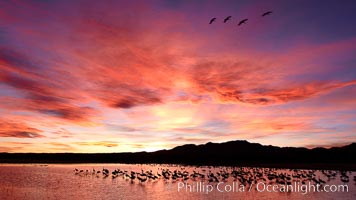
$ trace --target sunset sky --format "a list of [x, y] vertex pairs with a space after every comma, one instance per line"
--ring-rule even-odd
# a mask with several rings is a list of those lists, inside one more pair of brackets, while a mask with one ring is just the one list
[[[202, 144], [208, 142], [222, 142], [232, 140], [246, 140], [267, 145], [309, 147], [322, 146], [326, 147], [345, 145], [356, 141], [356, 26], [355, 21], [356, 1], [263, 1], [182, 1], [178, 0], [166, 1], [26, 1], [0, 1], [0, 152], [109, 152], [150, 151], [170, 148], [187, 143]], [[237, 27], [238, 21], [248, 17], [247, 23]], [[221, 21], [230, 14], [232, 18], [226, 24]], [[273, 10], [271, 15], [261, 17], [261, 13]], [[209, 20], [214, 17], [218, 19], [209, 26]]]

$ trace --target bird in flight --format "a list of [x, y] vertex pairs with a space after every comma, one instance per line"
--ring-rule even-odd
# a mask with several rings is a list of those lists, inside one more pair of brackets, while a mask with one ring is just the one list
[[273, 11], [269, 11], [264, 13], [263, 12], [262, 17], [263, 17], [271, 14], [272, 12]]
[[247, 23], [245, 22], [249, 19], [245, 19], [241, 20], [238, 24], [238, 26], [243, 25], [241, 24]]
[[216, 19], [217, 18], [212, 18], [209, 23], [210, 24], [212, 24]]
[[229, 16], [224, 19], [224, 23], [225, 23], [229, 20], [230, 20], [232, 16]]

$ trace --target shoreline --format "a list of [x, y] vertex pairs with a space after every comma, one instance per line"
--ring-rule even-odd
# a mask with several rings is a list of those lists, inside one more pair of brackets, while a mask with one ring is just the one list
[[340, 163], [336, 164], [328, 163], [323, 163], [301, 164], [282, 163], [256, 164], [247, 164], [221, 165], [217, 164], [211, 165], [198, 164], [176, 163], [140, 163], [118, 162], [0, 162], [0, 166], [3, 165], [84, 165], [89, 164], [87, 165], [105, 164], [110, 165], [121, 164], [126, 165], [124, 164], [131, 165], [129, 164], [136, 165], [170, 165], [191, 166], [195, 166], [199, 167], [201, 166], [224, 167], [247, 167], [264, 168], [285, 169], [308, 170], [327, 170], [350, 171], [356, 171], [356, 163], [349, 164], [347, 163]]

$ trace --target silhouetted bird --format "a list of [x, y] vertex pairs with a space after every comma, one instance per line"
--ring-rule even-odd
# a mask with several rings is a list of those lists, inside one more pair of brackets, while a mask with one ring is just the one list
[[269, 11], [264, 13], [263, 12], [262, 17], [263, 17], [271, 14], [272, 12], [273, 11]]
[[247, 23], [245, 22], [249, 19], [245, 19], [241, 20], [238, 24], [238, 26], [243, 25], [241, 24]]
[[230, 20], [232, 16], [229, 16], [224, 19], [224, 23], [225, 23], [229, 20]]
[[212, 18], [209, 23], [210, 24], [212, 24], [216, 19], [217, 18]]

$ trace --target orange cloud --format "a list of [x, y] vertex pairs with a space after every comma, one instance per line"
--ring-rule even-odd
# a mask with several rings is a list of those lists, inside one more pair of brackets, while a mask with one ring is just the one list
[[24, 138], [40, 138], [44, 137], [42, 134], [43, 131], [39, 130], [39, 129], [28, 126], [26, 124], [22, 123], [15, 122], [9, 121], [2, 119], [0, 119], [0, 137], [5, 137]]
[[116, 142], [108, 141], [96, 141], [94, 142], [76, 142], [72, 143], [74, 144], [82, 146], [99, 146], [112, 147], [116, 147], [120, 145]]
[[307, 99], [319, 94], [325, 93], [331, 90], [339, 88], [345, 87], [356, 84], [356, 81], [348, 81], [350, 82], [336, 83], [312, 83], [293, 88], [285, 89], [260, 89], [261, 92], [255, 93], [253, 91], [244, 93], [245, 92], [231, 91], [225, 92], [221, 91], [218, 93], [219, 99], [225, 102], [238, 102], [254, 104], [262, 105], [266, 105], [279, 103], [283, 103], [291, 101]]

